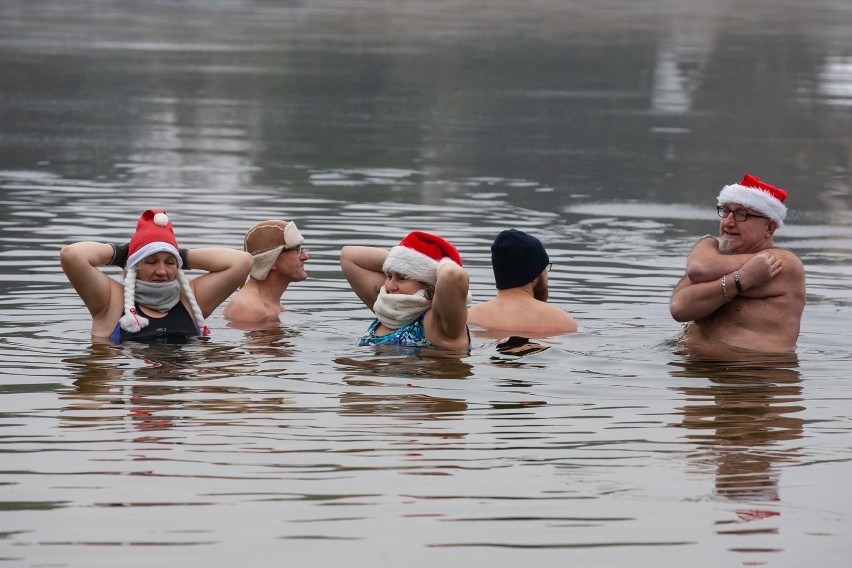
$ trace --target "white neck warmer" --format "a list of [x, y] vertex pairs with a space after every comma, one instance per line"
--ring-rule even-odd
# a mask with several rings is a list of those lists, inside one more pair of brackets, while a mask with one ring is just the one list
[[373, 310], [378, 320], [386, 327], [390, 329], [398, 329], [412, 322], [422, 313], [431, 307], [432, 301], [426, 297], [426, 290], [420, 290], [413, 294], [388, 294], [383, 285], [373, 306]]

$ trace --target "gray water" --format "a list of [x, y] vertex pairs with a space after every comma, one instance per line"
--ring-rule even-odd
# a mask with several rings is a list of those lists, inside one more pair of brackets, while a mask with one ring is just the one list
[[[0, 4], [0, 457], [0, 563], [10, 566], [282, 565], [535, 566], [846, 566], [852, 547], [850, 380], [852, 248], [852, 5], [842, 0], [554, 1], [152, 1], [12, 0]], [[281, 324], [251, 331], [228, 324], [217, 311], [210, 319], [212, 339], [181, 346], [101, 345], [90, 341], [88, 314], [59, 269], [58, 249], [75, 239], [126, 240], [143, 208], [167, 208], [181, 246], [240, 246], [245, 229], [261, 218], [294, 219], [307, 239], [310, 279], [287, 290]], [[512, 349], [495, 338], [476, 336], [469, 355], [399, 353], [353, 346], [371, 317], [342, 279], [337, 260], [343, 244], [393, 245], [413, 228], [439, 233], [459, 246], [477, 302], [493, 293], [488, 246], [497, 232], [512, 226], [541, 237], [552, 256], [551, 298], [579, 320], [581, 331]], [[775, 242], [800, 254], [807, 271], [808, 301], [794, 361], [701, 362], [679, 355], [667, 301], [696, 237], [716, 232], [715, 195], [747, 171], [788, 190], [790, 213]]]

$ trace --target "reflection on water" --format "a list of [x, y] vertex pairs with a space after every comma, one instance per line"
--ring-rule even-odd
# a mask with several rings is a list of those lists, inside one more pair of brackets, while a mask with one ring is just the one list
[[[783, 468], [798, 464], [803, 456], [798, 446], [785, 443], [803, 438], [805, 421], [801, 416], [805, 408], [800, 374], [795, 356], [786, 361], [756, 361], [733, 363], [721, 363], [689, 361], [678, 365], [672, 376], [693, 379], [698, 385], [675, 387], [683, 394], [686, 405], [681, 408], [683, 418], [679, 426], [688, 430], [686, 438], [698, 448], [689, 457], [696, 471], [712, 470], [715, 480], [715, 494], [738, 504], [734, 519], [728, 518], [717, 521], [719, 534], [746, 535], [762, 532], [777, 534], [777, 527], [759, 528], [738, 528], [736, 524], [781, 516], [784, 506], [779, 479]], [[784, 551], [779, 546], [774, 552]]]
[[463, 379], [472, 375], [473, 366], [463, 360], [462, 356], [434, 349], [422, 348], [410, 348], [395, 346], [377, 346], [370, 350], [375, 354], [361, 359], [354, 357], [343, 357], [335, 359], [336, 370], [344, 372], [348, 375], [376, 377], [389, 376], [415, 379], [419, 377], [445, 379]]
[[99, 428], [120, 428], [129, 424], [141, 431], [165, 430], [173, 427], [175, 421], [185, 414], [201, 410], [210, 414], [211, 423], [215, 423], [217, 414], [257, 410], [249, 399], [242, 403], [235, 400], [221, 401], [209, 396], [223, 390], [233, 395], [233, 390], [215, 383], [218, 379], [246, 374], [252, 370], [240, 359], [234, 359], [234, 349], [223, 346], [212, 346], [197, 350], [176, 345], [123, 344], [119, 346], [97, 342], [92, 344], [87, 355], [67, 358], [63, 360], [71, 372], [73, 391], [62, 393], [61, 399], [67, 402], [62, 411], [64, 426], [85, 426]]
[[[264, 2], [260, 0], [124, 2], [14, 1], [0, 3], [0, 377], [3, 400], [0, 485], [0, 554], [11, 566], [170, 566], [188, 558], [217, 567], [245, 563], [248, 547], [259, 557], [386, 565], [595, 566], [682, 564], [697, 566], [847, 564], [852, 498], [839, 490], [848, 476], [852, 431], [848, 418], [852, 288], [850, 57], [847, 1], [802, 2], [497, 0]], [[88, 314], [58, 268], [59, 247], [79, 239], [126, 240], [140, 211], [155, 205], [170, 210], [181, 246], [241, 246], [245, 230], [260, 218], [295, 219], [310, 246], [309, 281], [288, 290], [281, 324], [248, 329], [212, 314], [212, 339], [173, 346], [92, 344]], [[549, 276], [550, 299], [577, 317], [579, 332], [556, 338], [493, 337], [475, 332], [470, 354], [355, 348], [369, 315], [341, 277], [338, 252], [344, 244], [394, 245], [409, 229], [435, 231], [459, 246], [476, 302], [494, 295], [489, 246], [500, 229], [516, 227], [541, 237], [555, 264]], [[667, 301], [695, 237], [718, 230], [714, 195], [748, 170], [790, 189], [790, 215], [776, 242], [797, 252], [807, 268], [808, 298], [796, 360], [713, 363], [678, 354]]]

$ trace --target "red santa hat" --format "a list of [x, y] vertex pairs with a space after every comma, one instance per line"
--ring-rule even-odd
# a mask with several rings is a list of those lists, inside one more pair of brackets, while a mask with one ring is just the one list
[[134, 266], [143, 259], [158, 252], [170, 252], [177, 260], [179, 268], [182, 266], [177, 243], [171, 222], [165, 211], [149, 209], [144, 212], [138, 220], [136, 230], [130, 241], [128, 252], [127, 267]]
[[136, 230], [129, 244], [124, 283], [124, 314], [119, 321], [122, 329], [134, 333], [149, 325], [148, 319], [138, 313], [135, 307], [135, 286], [138, 263], [148, 256], [160, 252], [168, 252], [174, 256], [178, 264], [177, 279], [191, 307], [197, 327], [202, 335], [210, 335], [203, 314], [197, 302], [188, 280], [182, 270], [182, 263], [171, 221], [164, 210], [149, 209], [142, 213], [137, 223]]
[[458, 251], [452, 244], [440, 237], [429, 233], [418, 231], [412, 231], [399, 244], [391, 249], [382, 267], [384, 272], [395, 272], [424, 283], [432, 285], [436, 284], [438, 264], [446, 257], [461, 266], [462, 261]]
[[787, 209], [784, 203], [787, 197], [786, 191], [763, 182], [755, 176], [746, 173], [741, 183], [728, 185], [723, 188], [717, 197], [717, 204], [721, 206], [730, 203], [735, 203], [759, 211], [775, 222], [779, 227], [783, 225], [783, 221], [786, 217]]

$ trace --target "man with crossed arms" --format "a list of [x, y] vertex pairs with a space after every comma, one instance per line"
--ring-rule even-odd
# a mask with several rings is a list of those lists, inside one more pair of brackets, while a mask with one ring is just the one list
[[721, 218], [718, 239], [708, 235], [698, 240], [688, 255], [686, 272], [676, 286], [670, 300], [670, 310], [674, 320], [686, 322], [679, 343], [691, 353], [701, 355], [744, 350], [765, 353], [780, 353], [793, 351], [799, 334], [801, 318], [805, 303], [805, 277], [802, 262], [793, 252], [774, 247], [773, 238], [776, 229], [782, 226], [787, 210], [784, 204], [788, 192], [760, 181], [757, 177], [746, 174], [741, 183], [724, 186], [717, 198], [717, 212]]

